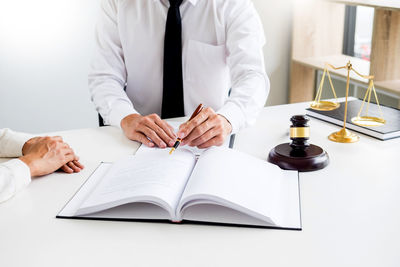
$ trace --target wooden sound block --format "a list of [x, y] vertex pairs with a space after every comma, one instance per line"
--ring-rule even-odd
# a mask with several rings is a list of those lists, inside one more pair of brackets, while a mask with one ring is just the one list
[[279, 166], [281, 168], [287, 170], [297, 170], [302, 172], [313, 171], [321, 169], [325, 167], [329, 164], [329, 156], [323, 149], [318, 146], [310, 144], [308, 147], [303, 150], [296, 150], [291, 147], [288, 142], [277, 146], [271, 150], [268, 157], [268, 161]]

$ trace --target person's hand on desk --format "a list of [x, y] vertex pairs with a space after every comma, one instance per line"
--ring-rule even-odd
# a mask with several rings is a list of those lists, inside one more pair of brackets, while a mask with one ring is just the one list
[[85, 167], [79, 162], [79, 158], [75, 155], [73, 150], [69, 146], [68, 144], [64, 143], [61, 137], [57, 136], [58, 137], [38, 137], [32, 138], [25, 143], [22, 150], [23, 157], [18, 158], [22, 161], [30, 168], [32, 178], [33, 177], [40, 176], [48, 174], [60, 169], [68, 173], [78, 172]]
[[157, 114], [153, 114], [145, 116], [138, 114], [131, 114], [122, 119], [121, 123], [121, 127], [123, 130], [125, 135], [131, 140], [137, 141], [142, 143], [150, 147], [159, 146], [157, 147], [163, 148], [170, 147], [174, 145], [176, 137], [174, 130], [169, 124], [161, 119]]
[[231, 133], [232, 127], [229, 121], [223, 116], [218, 114], [212, 109], [212, 108], [208, 107], [203, 110], [191, 120], [184, 123], [179, 127], [178, 137], [182, 139], [181, 145], [197, 146], [199, 148], [207, 148], [213, 146], [218, 146], [222, 145], [225, 141], [226, 137]]

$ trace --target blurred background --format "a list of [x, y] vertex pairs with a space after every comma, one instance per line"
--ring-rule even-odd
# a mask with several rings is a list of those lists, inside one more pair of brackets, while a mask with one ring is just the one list
[[[100, 0], [26, 0], [12, 1], [0, 0], [0, 128], [6, 127], [21, 131], [37, 133], [79, 128], [94, 127], [98, 125], [97, 114], [90, 100], [87, 83], [87, 75], [94, 42], [94, 28], [99, 10]], [[267, 44], [265, 48], [265, 55], [268, 74], [271, 76], [272, 88], [267, 104], [280, 104], [287, 103], [289, 69], [291, 25], [291, 6], [290, 1], [283, 1], [279, 4], [271, 0], [258, 0], [253, 1], [262, 19], [267, 38]]]
[[[40, 133], [71, 129], [94, 127], [98, 126], [97, 114], [90, 100], [87, 83], [87, 76], [94, 43], [94, 29], [99, 10], [100, 0], [24, 0], [14, 1], [0, 0], [0, 128], [11, 128], [15, 130], [36, 133]], [[264, 51], [267, 72], [271, 81], [271, 91], [266, 105], [275, 105], [298, 101], [289, 99], [292, 57], [292, 39], [294, 10], [293, 0], [280, 1], [268, 0], [252, 0], [260, 15], [264, 28], [267, 41]], [[351, 28], [353, 33], [350, 43], [347, 39], [347, 55], [370, 61], [372, 28], [374, 9], [370, 7], [353, 7], [353, 11], [348, 14], [353, 20], [354, 27], [348, 21], [343, 28]], [[338, 92], [344, 88], [343, 82], [337, 78]], [[318, 73], [314, 83], [318, 81]]]
[[90, 100], [87, 83], [87, 75], [94, 42], [94, 27], [99, 8], [100, 0], [41, 0], [31, 1], [27, 0], [13, 1], [0, 0], [0, 127], [36, 133], [97, 126], [97, 115]]

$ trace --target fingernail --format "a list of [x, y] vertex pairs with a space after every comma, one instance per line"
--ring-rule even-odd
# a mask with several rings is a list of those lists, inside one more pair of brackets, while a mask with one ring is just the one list
[[155, 146], [154, 145], [154, 144], [150, 142], [148, 145], [151, 147]]
[[172, 140], [169, 142], [169, 146], [173, 146], [175, 142]]
[[179, 138], [184, 138], [184, 133], [183, 132], [179, 132], [178, 135]]
[[166, 146], [167, 145], [163, 142], [160, 142], [160, 146], [161, 148], [165, 148]]

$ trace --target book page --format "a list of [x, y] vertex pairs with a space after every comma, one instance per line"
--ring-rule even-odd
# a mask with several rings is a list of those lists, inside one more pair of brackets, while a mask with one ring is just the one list
[[118, 219], [118, 220], [122, 219], [145, 220], [171, 220], [171, 216], [170, 216], [169, 212], [159, 206], [150, 203], [137, 202], [133, 203], [130, 203], [109, 209], [81, 216], [85, 218], [107, 218]]
[[244, 216], [243, 213], [239, 212], [236, 210], [222, 206], [214, 204], [198, 204], [194, 205], [189, 208], [185, 209], [185, 215], [184, 217], [185, 221], [210, 222], [221, 224], [227, 223], [229, 224], [246, 225], [261, 226], [272, 227], [276, 226], [272, 221], [260, 220], [250, 216]]
[[[300, 220], [298, 196], [298, 183], [296, 171], [283, 171], [279, 167], [265, 161], [231, 149], [217, 148], [211, 148], [202, 154], [198, 161], [184, 192], [179, 207], [183, 219], [186, 219], [185, 214], [185, 209], [190, 209], [190, 206], [209, 204], [214, 204], [237, 210], [242, 213], [266, 222], [270, 225], [280, 225], [283, 223], [282, 218], [286, 208], [285, 199], [285, 195], [290, 194], [291, 204], [295, 209], [292, 213], [294, 223], [288, 223], [296, 226], [300, 226]], [[291, 180], [291, 185], [287, 188], [286, 183]]]
[[112, 164], [108, 162], [103, 162], [99, 164], [99, 165], [87, 179], [85, 182], [65, 206], [59, 213], [57, 216], [66, 217], [71, 217], [75, 216], [79, 208], [87, 197], [99, 183], [108, 171]]
[[152, 203], [160, 206], [167, 210], [171, 215], [171, 219], [187, 182], [196, 162], [194, 154], [186, 150], [176, 151], [172, 157], [166, 150], [153, 150], [152, 152], [141, 155], [130, 156], [122, 160], [115, 162], [93, 191], [83, 202], [76, 215], [82, 215], [96, 212], [133, 202], [141, 202]]

